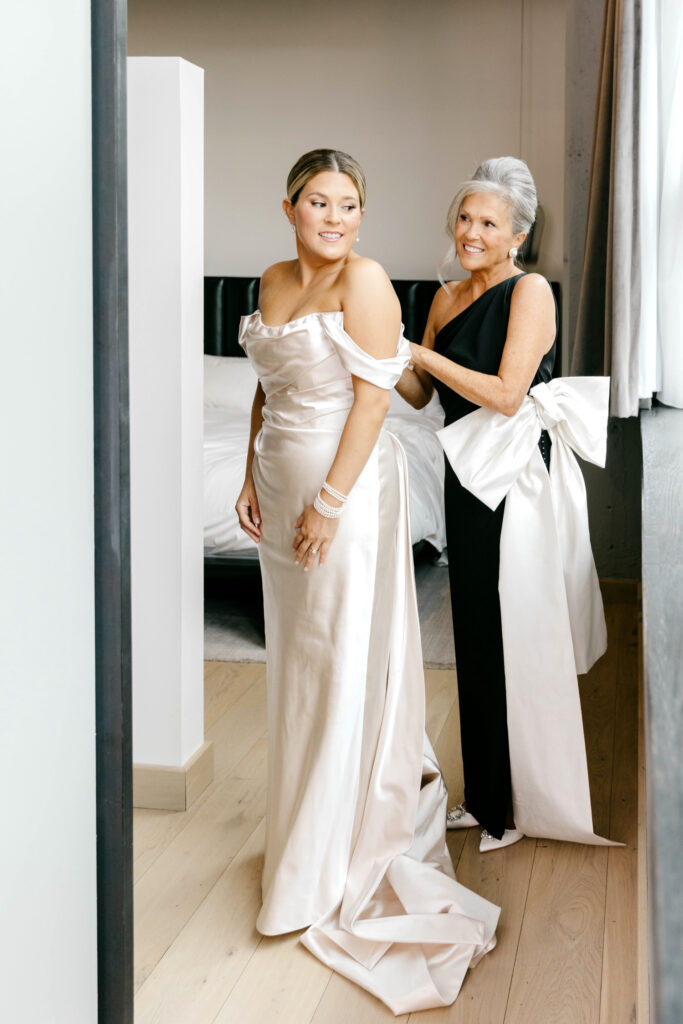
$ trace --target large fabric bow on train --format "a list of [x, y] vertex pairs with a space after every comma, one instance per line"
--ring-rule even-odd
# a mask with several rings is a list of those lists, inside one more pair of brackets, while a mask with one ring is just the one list
[[[533, 387], [513, 417], [481, 407], [437, 433], [460, 483], [493, 510], [506, 498], [501, 538], [499, 581], [515, 825], [527, 835], [608, 846], [609, 842], [593, 833], [588, 773], [577, 674], [586, 672], [606, 650], [607, 640], [602, 601], [590, 543], [584, 479], [574, 453], [600, 466], [605, 464], [609, 377], [561, 378]], [[550, 473], [546, 469], [537, 443], [544, 428], [552, 439]]]

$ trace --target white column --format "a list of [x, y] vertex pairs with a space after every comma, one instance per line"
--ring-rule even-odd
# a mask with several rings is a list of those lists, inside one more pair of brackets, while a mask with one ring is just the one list
[[202, 361], [203, 349], [203, 70], [180, 58], [137, 58], [128, 59], [128, 110], [131, 493], [133, 691], [133, 760], [138, 764], [183, 768], [203, 744]]

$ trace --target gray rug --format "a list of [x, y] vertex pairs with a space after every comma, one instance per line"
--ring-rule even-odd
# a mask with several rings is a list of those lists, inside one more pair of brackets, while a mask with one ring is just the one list
[[[204, 656], [206, 660], [249, 662], [265, 662], [265, 647], [261, 593], [257, 581], [245, 586], [241, 579], [236, 585], [227, 580], [212, 586], [205, 599]], [[455, 668], [447, 566], [437, 566], [426, 560], [418, 560], [415, 568], [418, 603], [420, 615], [424, 665], [429, 668]]]

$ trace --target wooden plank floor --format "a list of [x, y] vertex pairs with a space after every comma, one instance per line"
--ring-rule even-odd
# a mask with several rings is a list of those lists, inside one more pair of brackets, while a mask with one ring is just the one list
[[[216, 779], [188, 812], [135, 811], [135, 918], [136, 1024], [373, 1024], [398, 1020], [409, 1024], [643, 1024], [647, 1022], [638, 1013], [638, 872], [639, 854], [638, 787], [643, 775], [638, 759], [638, 676], [637, 605], [611, 602], [606, 608], [611, 647], [591, 673], [580, 679], [596, 830], [624, 842], [626, 847], [608, 849], [529, 839], [493, 855], [478, 854], [478, 830], [449, 833], [449, 845], [459, 881], [502, 907], [497, 948], [468, 975], [456, 1003], [450, 1008], [395, 1018], [381, 1003], [322, 965], [298, 944], [296, 936], [263, 939], [253, 927], [259, 906], [264, 833], [266, 745], [265, 666], [207, 662], [205, 678], [207, 738], [215, 744]], [[428, 726], [454, 803], [463, 796], [455, 672], [428, 670]]]

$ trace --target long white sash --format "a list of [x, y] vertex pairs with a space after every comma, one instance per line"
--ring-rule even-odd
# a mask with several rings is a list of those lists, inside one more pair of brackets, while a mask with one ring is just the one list
[[[501, 538], [499, 584], [506, 683], [507, 711], [515, 825], [527, 835], [598, 845], [617, 845], [594, 834], [577, 673], [585, 673], [605, 651], [607, 640], [603, 606], [590, 543], [584, 480], [574, 453], [600, 466], [605, 465], [609, 377], [560, 378], [533, 388], [512, 418], [482, 407], [436, 433], [461, 484], [493, 510], [506, 498]], [[553, 440], [549, 474], [537, 444], [543, 428]]]

